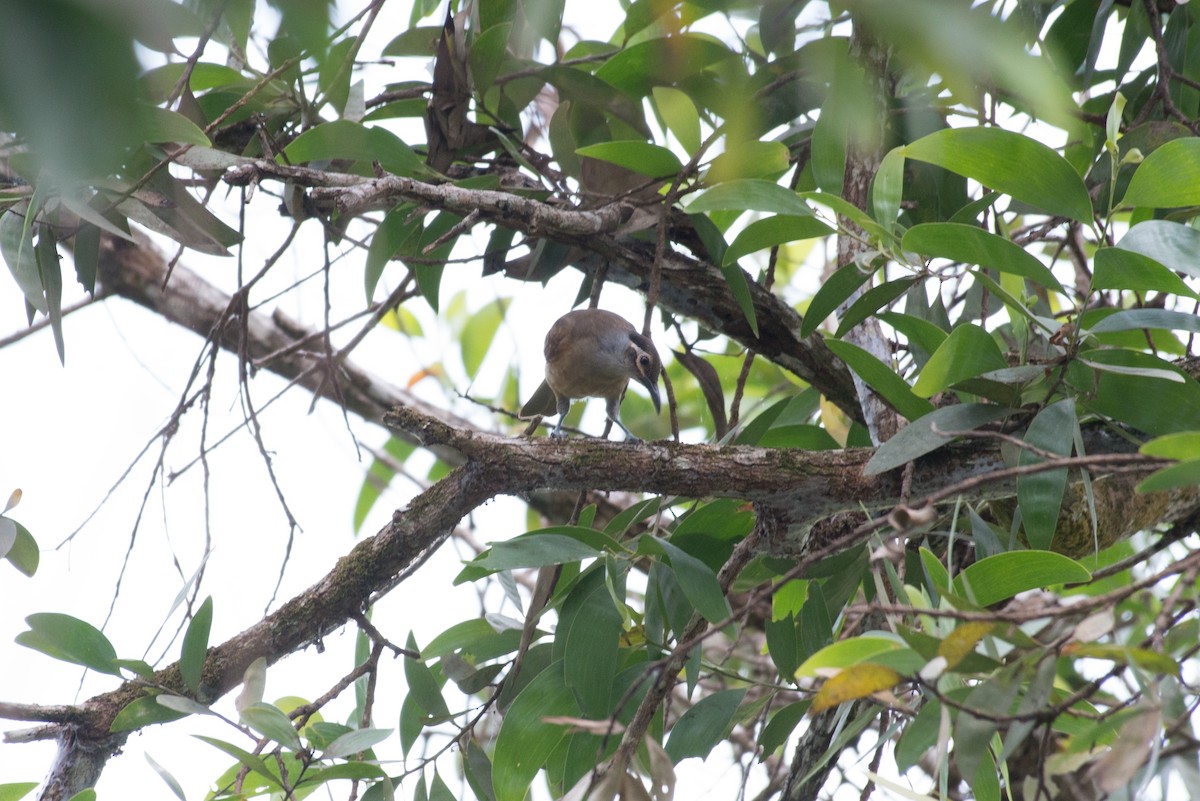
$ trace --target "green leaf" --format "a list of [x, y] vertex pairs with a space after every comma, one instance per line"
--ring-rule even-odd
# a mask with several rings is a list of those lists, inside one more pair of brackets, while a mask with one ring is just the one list
[[17, 524], [11, 519], [4, 517], [0, 517], [0, 558], [7, 556], [16, 541], [17, 535]]
[[23, 525], [13, 520], [16, 528], [16, 537], [5, 557], [16, 569], [25, 575], [31, 577], [36, 573], [40, 558], [40, 549], [33, 537]]
[[429, 801], [456, 801], [456, 797], [448, 787], [435, 768], [434, 775], [430, 785]]
[[367, 750], [390, 737], [394, 729], [367, 728], [354, 730], [341, 735], [322, 750], [322, 755], [327, 758], [349, 757]]
[[294, 725], [284, 712], [277, 706], [261, 702], [249, 705], [239, 710], [239, 716], [241, 721], [264, 736], [294, 751], [299, 751], [303, 746]]
[[152, 697], [154, 702], [165, 709], [185, 715], [195, 714], [200, 715], [209, 715], [214, 714], [210, 708], [188, 697], [167, 693], [162, 693]]
[[1098, 322], [1087, 329], [1090, 333], [1097, 334], [1146, 329], [1179, 330], [1200, 333], [1200, 318], [1196, 314], [1152, 308], [1126, 309], [1117, 311], [1104, 317]]
[[780, 620], [799, 613], [802, 609], [809, 596], [809, 590], [811, 583], [807, 580], [792, 579], [776, 587], [772, 595], [772, 620]]
[[806, 337], [814, 331], [857, 289], [871, 277], [871, 273], [865, 273], [853, 263], [837, 270], [828, 280], [824, 281], [810, 302], [801, 327], [801, 336]]
[[993, 370], [1003, 369], [1008, 366], [1006, 360], [992, 336], [982, 328], [971, 324], [963, 324], [954, 329], [946, 339], [932, 355], [922, 370], [913, 388], [914, 394], [927, 398], [957, 383]]
[[44, 314], [48, 314], [48, 307], [42, 282], [38, 267], [32, 236], [32, 227], [25, 226], [23, 216], [9, 209], [0, 213], [0, 251], [27, 303]]
[[949, 590], [950, 577], [947, 569], [939, 557], [927, 548], [922, 546], [918, 551], [923, 569], [936, 594], [945, 595]]
[[917, 364], [922, 366], [927, 362], [929, 355], [935, 352], [945, 340], [948, 334], [932, 322], [907, 313], [891, 312], [881, 312], [878, 317], [908, 339], [910, 346], [923, 351], [923, 355], [917, 360]]
[[686, 93], [670, 86], [657, 86], [651, 91], [654, 96], [654, 107], [658, 110], [668, 129], [690, 155], [700, 149], [700, 113], [696, 112], [696, 105]]
[[612, 55], [595, 73], [597, 77], [632, 98], [640, 98], [648, 95], [655, 85], [676, 85], [716, 63], [734, 57], [734, 53], [714, 38], [693, 34], [678, 34], [673, 36], [653, 38], [630, 45]]
[[803, 450], [834, 450], [842, 447], [825, 429], [813, 424], [775, 425], [760, 437], [757, 443], [760, 447], [769, 448], [793, 448]]
[[864, 635], [836, 642], [821, 649], [808, 658], [796, 671], [796, 678], [815, 678], [820, 668], [844, 668], [864, 662], [870, 661], [875, 657], [904, 649], [905, 645], [895, 639], [879, 636]]
[[387, 214], [377, 227], [368, 248], [364, 273], [366, 296], [368, 303], [372, 300], [379, 280], [387, 264], [398, 251], [409, 241], [415, 239], [422, 226], [422, 216], [413, 212], [414, 208], [409, 204], [401, 204]]
[[911, 277], [906, 277], [886, 282], [867, 290], [851, 304], [839, 322], [835, 336], [841, 337], [865, 320], [878, 312], [909, 290], [919, 279]]
[[[442, 720], [450, 717], [449, 709], [443, 696], [438, 680], [423, 659], [405, 656], [404, 661], [404, 671], [410, 695], [428, 716], [436, 720]], [[406, 645], [409, 650], [419, 652], [414, 636], [410, 632]]]
[[787, 739], [799, 724], [811, 703], [807, 701], [789, 703], [774, 713], [759, 735], [758, 742], [764, 756], [774, 755], [783, 745]]
[[148, 752], [144, 752], [144, 756], [152, 768], [160, 777], [168, 787], [180, 801], [186, 801], [186, 796], [182, 788], [173, 775], [154, 760]]
[[[990, 767], [989, 746], [999, 726], [998, 722], [988, 718], [975, 716], [967, 712], [960, 712], [955, 730], [954, 755], [955, 762], [962, 775], [972, 777], [972, 786], [976, 783], [981, 773]], [[1011, 679], [1010, 673], [1002, 673], [998, 678], [979, 684], [966, 696], [965, 703], [967, 709], [982, 710], [992, 714], [1006, 714], [1010, 711], [1021, 684]]]
[[389, 56], [415, 56], [427, 58], [431, 58], [436, 55], [437, 43], [444, 29], [440, 26], [414, 26], [396, 36], [383, 48], [382, 55]]
[[1135, 666], [1161, 675], [1176, 676], [1180, 675], [1180, 664], [1166, 655], [1146, 648], [1100, 643], [1071, 643], [1063, 652], [1073, 657], [1103, 659], [1116, 662], [1120, 664]]
[[213, 602], [210, 595], [204, 601], [193, 616], [184, 636], [179, 666], [181, 675], [185, 683], [193, 693], [198, 691], [207, 652], [212, 619]]
[[476, 663], [498, 657], [516, 650], [520, 639], [520, 632], [512, 629], [497, 631], [484, 618], [473, 618], [451, 626], [433, 639], [421, 652], [425, 660], [435, 659], [460, 651], [470, 655]]
[[683, 166], [677, 156], [666, 148], [646, 142], [634, 140], [622, 140], [594, 144], [579, 148], [575, 151], [580, 156], [593, 158], [612, 163], [651, 178], [664, 178], [677, 174]]
[[900, 771], [904, 772], [918, 763], [930, 749], [936, 745], [941, 723], [941, 703], [935, 698], [927, 701], [920, 709], [916, 716], [904, 729], [895, 747], [895, 759]]
[[486, 752], [481, 749], [474, 738], [470, 738], [462, 752], [463, 756], [462, 769], [477, 801], [495, 801], [492, 777], [492, 764]]
[[934, 406], [929, 401], [914, 394], [911, 387], [890, 367], [884, 364], [867, 351], [851, 343], [829, 338], [826, 342], [828, 347], [894, 408], [907, 419], [914, 420], [934, 410]]
[[766, 639], [766, 650], [780, 675], [793, 675], [801, 660], [799, 649], [799, 628], [794, 615], [790, 613], [779, 618], [777, 611], [773, 611], [772, 618], [763, 622], [763, 629]]
[[245, 669], [243, 673], [243, 688], [235, 700], [235, 706], [238, 710], [262, 701], [265, 689], [267, 663], [265, 657], [257, 657]]
[[813, 216], [775, 215], [751, 223], [741, 231], [727, 249], [722, 263], [729, 266], [743, 256], [771, 248], [789, 242], [831, 235], [833, 230]]
[[359, 797], [366, 799], [381, 796], [389, 801], [394, 798], [394, 791], [387, 773], [379, 765], [363, 761], [338, 764], [306, 772], [300, 785], [306, 790], [311, 787], [325, 784], [336, 779], [346, 779], [372, 782], [374, 787], [378, 788], [378, 795], [370, 791]]
[[25, 618], [31, 630], [19, 633], [15, 639], [17, 643], [41, 652], [59, 660], [81, 665], [98, 672], [119, 676], [120, 672], [115, 663], [117, 657], [115, 650], [105, 635], [89, 623], [64, 614], [54, 613], [36, 613]]
[[1119, 349], [1083, 351], [1077, 364], [1072, 364], [1067, 373], [1068, 381], [1082, 393], [1078, 402], [1091, 412], [1116, 419], [1146, 433], [1157, 436], [1181, 431], [1200, 430], [1200, 385], [1173, 365], [1151, 354]]
[[1005, 407], [988, 404], [967, 403], [940, 408], [910, 423], [880, 447], [864, 468], [865, 475], [875, 475], [893, 469], [939, 448], [951, 441], [953, 432], [972, 430], [1009, 414], [1011, 410]]
[[422, 296], [435, 313], [439, 310], [440, 283], [445, 267], [445, 262], [458, 239], [457, 235], [427, 253], [423, 252], [425, 247], [434, 243], [460, 222], [462, 218], [448, 212], [439, 212], [428, 225], [424, 227], [411, 251], [405, 254], [430, 263], [413, 263], [411, 267]]
[[733, 718], [746, 693], [745, 687], [719, 691], [705, 697], [684, 712], [671, 729], [670, 736], [665, 746], [666, 751], [676, 765], [683, 759], [694, 757], [706, 759], [713, 748], [723, 740], [732, 724]]
[[493, 763], [493, 787], [497, 801], [524, 801], [530, 785], [551, 754], [567, 734], [566, 727], [547, 724], [544, 719], [551, 716], [579, 716], [580, 712], [572, 692], [565, 686], [562, 660], [556, 660], [536, 676], [518, 695], [504, 716], [496, 741]]
[[903, 235], [902, 246], [904, 250], [993, 269], [1025, 277], [1057, 292], [1064, 292], [1062, 286], [1047, 267], [1033, 255], [1011, 241], [976, 226], [951, 223], [927, 223], [913, 226]]
[[[1069, 472], [1064, 468], [1017, 477], [1018, 504], [1029, 546], [1036, 550], [1048, 550], [1052, 544]], [[1074, 399], [1068, 398], [1043, 408], [1029, 425], [1023, 440], [1036, 448], [1063, 456], [1070, 456], [1077, 427]], [[1023, 450], [1017, 463], [1021, 466], [1042, 463], [1042, 457]]]
[[1151, 291], [1165, 292], [1200, 300], [1200, 296], [1177, 275], [1165, 266], [1150, 257], [1117, 247], [1105, 247], [1097, 250], [1094, 259], [1095, 266], [1092, 283], [1093, 289], [1118, 289], [1142, 292]]
[[115, 717], [110, 727], [110, 731], [115, 733], [140, 729], [151, 725], [174, 721], [186, 717], [188, 713], [170, 708], [158, 703], [155, 696], [143, 696], [133, 700], [123, 708]]
[[313, 161], [344, 159], [369, 163], [376, 161], [388, 172], [409, 177], [430, 177], [434, 174], [411, 148], [394, 134], [382, 127], [369, 127], [347, 120], [336, 120], [318, 125], [302, 133], [287, 146], [282, 154], [288, 163], [296, 164]]
[[97, 270], [99, 262], [99, 249], [101, 229], [97, 226], [89, 223], [82, 223], [76, 232], [72, 258], [75, 268], [77, 280], [86, 292], [94, 296]]
[[[160, 234], [171, 238], [183, 245], [208, 255], [230, 257], [229, 248], [242, 240], [241, 234], [218, 218], [196, 198], [190, 192], [181, 180], [164, 171], [155, 174], [146, 188], [130, 198], [119, 202], [115, 208], [118, 212]], [[107, 188], [113, 192], [125, 193], [133, 191], [132, 186], [119, 181], [110, 181]]]
[[986, 607], [1032, 589], [1041, 589], [1058, 584], [1088, 582], [1091, 577], [1090, 572], [1079, 563], [1061, 554], [1049, 551], [1026, 550], [1006, 552], [985, 558], [965, 568], [952, 582], [952, 589], [955, 595], [969, 599], [979, 607]]
[[512, 29], [512, 22], [504, 22], [492, 26], [482, 32], [471, 44], [468, 59], [472, 79], [476, 87], [491, 87], [504, 62], [508, 43]]
[[748, 535], [753, 528], [755, 515], [742, 501], [731, 498], [719, 498], [697, 506], [680, 519], [670, 538], [670, 542], [703, 561], [714, 571], [718, 571], [727, 560], [735, 544]]
[[471, 563], [493, 571], [522, 568], [536, 568], [588, 559], [600, 555], [600, 550], [592, 545], [577, 538], [560, 533], [530, 533], [493, 544], [490, 550]]
[[894, 224], [899, 214], [903, 190], [904, 178], [905, 156], [903, 148], [897, 147], [888, 152], [881, 161], [873, 181], [871, 198], [874, 216], [877, 221], [886, 226]]
[[255, 772], [260, 780], [265, 782], [277, 790], [284, 790], [282, 786], [261, 757], [246, 751], [234, 745], [209, 736], [193, 735], [198, 739], [211, 745], [237, 760], [242, 765]]
[[872, 240], [884, 243], [893, 243], [895, 239], [890, 228], [885, 228], [853, 204], [838, 195], [819, 191], [798, 192], [799, 197], [826, 206], [839, 215], [848, 219], [867, 233]]
[[1090, 225], [1093, 212], [1088, 192], [1078, 173], [1056, 152], [1042, 143], [1021, 134], [997, 128], [942, 128], [904, 147], [906, 157], [932, 163], [976, 181], [988, 188], [1002, 192], [1053, 215], [1062, 215]]
[[460, 337], [460, 344], [464, 366], [467, 375], [473, 377], [477, 375], [484, 359], [494, 339], [497, 330], [503, 319], [508, 303], [507, 299], [498, 299], [487, 304], [467, 320]]
[[[844, 115], [837, 113], [847, 105], [839, 102], [839, 92], [833, 91], [827, 98], [824, 108], [814, 124], [811, 139], [811, 158], [813, 179], [816, 185], [832, 196], [838, 196], [842, 193], [846, 164], [846, 151], [847, 125]], [[836, 72], [845, 72], [839, 68]]]
[[614, 604], [607, 585], [605, 571], [597, 569], [589, 572], [579, 581], [563, 602], [555, 635], [554, 656], [563, 658], [563, 683], [573, 692], [584, 717], [602, 720], [612, 712], [613, 687], [618, 668], [618, 648], [622, 625], [622, 619]]
[[55, 240], [48, 225], [38, 225], [39, 235], [35, 252], [41, 277], [48, 309], [48, 317], [60, 362], [65, 364], [65, 348], [62, 327], [62, 270]]
[[1166, 208], [1200, 205], [1200, 140], [1190, 137], [1168, 141], [1152, 151], [1138, 167], [1130, 182], [1123, 199], [1126, 204], [1145, 207]]
[[1184, 460], [1200, 458], [1200, 431], [1186, 431], [1158, 437], [1144, 444], [1139, 448], [1139, 452], [1145, 455], [1169, 459]]
[[18, 801], [39, 785], [37, 782], [22, 782], [20, 783], [10, 783], [0, 784], [0, 801]]
[[198, 126], [182, 114], [162, 108], [148, 106], [140, 109], [137, 122], [139, 135], [147, 142], [156, 143], [171, 143], [209, 147], [213, 144]]
[[395, 474], [394, 465], [403, 465], [416, 449], [416, 445], [393, 436], [383, 445], [384, 456], [373, 459], [366, 473], [356, 501], [353, 516], [353, 526], [356, 533], [360, 531], [374, 505], [390, 483]]
[[713, 160], [703, 178], [704, 183], [711, 185], [734, 180], [763, 178], [768, 179], [776, 179], [787, 171], [790, 165], [788, 147], [781, 142], [748, 140], [737, 143], [733, 148], [728, 147]]
[[704, 192], [687, 206], [687, 212], [693, 214], [703, 212], [730, 210], [743, 211], [754, 211], [797, 216], [813, 216], [812, 211], [799, 195], [787, 188], [770, 181], [759, 179], [740, 179], [719, 184]]
[[115, 663], [117, 667], [127, 672], [132, 673], [141, 678], [149, 678], [153, 676], [154, 670], [149, 664], [142, 660], [121, 659], [117, 659]]
[[1169, 466], [1153, 473], [1137, 485], [1137, 491], [1143, 493], [1165, 491], [1183, 487], [1200, 485], [1200, 459], [1193, 459]]
[[984, 270], [970, 270], [969, 273], [973, 279], [984, 285], [989, 291], [1003, 302], [1011, 315], [1019, 315], [1024, 318], [1032, 325], [1040, 329], [1049, 336], [1055, 332], [1056, 327], [1052, 327], [1036, 315], [1020, 300], [1007, 291], [1001, 284], [991, 278]]
[[670, 563], [672, 569], [687, 599], [703, 617], [711, 623], [718, 623], [726, 619], [732, 612], [713, 570], [705, 563], [668, 541], [658, 539], [654, 544], [662, 549]]
[[740, 308], [744, 314], [754, 336], [758, 338], [759, 334], [753, 300], [746, 275], [737, 263], [723, 265], [720, 269], [725, 279]]
[[1195, 261], [1195, 254], [1200, 251], [1200, 232], [1185, 224], [1164, 220], [1145, 220], [1132, 226], [1117, 244], [1119, 248], [1149, 257], [1173, 271], [1200, 278], [1200, 268]]

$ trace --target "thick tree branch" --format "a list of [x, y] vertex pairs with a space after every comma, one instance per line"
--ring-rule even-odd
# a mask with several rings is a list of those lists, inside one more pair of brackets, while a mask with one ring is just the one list
[[[620, 237], [615, 232], [632, 212], [632, 207], [614, 203], [588, 211], [545, 203], [506, 192], [467, 189], [447, 184], [431, 184], [395, 175], [372, 179], [258, 161], [229, 170], [224, 179], [234, 185], [247, 185], [268, 177], [314, 187], [311, 194], [316, 204], [347, 215], [391, 208], [403, 202], [412, 202], [461, 215], [478, 214], [481, 220], [531, 236], [572, 245], [568, 260], [576, 263], [590, 256], [584, 269], [594, 270], [601, 264], [609, 265], [609, 279], [644, 291], [655, 269], [654, 244]], [[850, 373], [815, 334], [803, 339], [799, 335], [802, 319], [793, 309], [746, 275], [760, 333], [753, 331], [718, 267], [668, 249], [661, 261], [662, 288], [658, 303], [668, 311], [697, 321], [709, 329], [720, 332], [812, 384], [854, 419], [862, 419]]]
[[[329, 362], [317, 351], [318, 341], [315, 334], [277, 310], [272, 314], [249, 312], [244, 327], [237, 318], [227, 314], [235, 299], [180, 263], [175, 266], [167, 280], [167, 260], [153, 244], [144, 240], [136, 244], [107, 235], [101, 240], [99, 276], [106, 292], [131, 300], [206, 338], [213, 336], [221, 347], [233, 353], [244, 353], [260, 367], [302, 386], [309, 391], [340, 404], [366, 420], [378, 421], [389, 407], [403, 404], [455, 426], [470, 426], [467, 421], [385, 381], [347, 359], [341, 359], [337, 376], [327, 377]], [[296, 346], [310, 340], [313, 348]]]

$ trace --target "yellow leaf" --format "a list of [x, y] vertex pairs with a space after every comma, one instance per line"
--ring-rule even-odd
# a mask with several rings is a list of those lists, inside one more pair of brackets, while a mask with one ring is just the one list
[[825, 709], [833, 707], [845, 702], [869, 696], [874, 693], [892, 688], [902, 680], [902, 676], [894, 670], [880, 665], [865, 663], [846, 668], [835, 676], [827, 680], [814, 697], [810, 710], [814, 714]]
[[993, 624], [980, 621], [962, 623], [957, 627], [939, 644], [938, 655], [944, 657], [947, 663], [947, 668], [952, 668], [973, 651], [978, 642], [993, 629]]
[[820, 415], [822, 423], [831, 437], [844, 448], [849, 431], [851, 421], [837, 406], [823, 396], [820, 400]]

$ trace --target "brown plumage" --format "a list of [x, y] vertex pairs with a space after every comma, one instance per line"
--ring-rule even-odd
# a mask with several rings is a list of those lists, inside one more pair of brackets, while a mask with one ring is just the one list
[[657, 383], [663, 366], [651, 340], [638, 333], [632, 324], [615, 313], [599, 309], [581, 309], [567, 313], [552, 325], [545, 339], [546, 378], [521, 410], [521, 417], [560, 414], [559, 421], [550, 436], [565, 436], [560, 427], [573, 399], [589, 397], [605, 398], [607, 417], [623, 431], [628, 439], [637, 439], [619, 420], [620, 404], [630, 380], [634, 380], [646, 387], [657, 412], [662, 407]]

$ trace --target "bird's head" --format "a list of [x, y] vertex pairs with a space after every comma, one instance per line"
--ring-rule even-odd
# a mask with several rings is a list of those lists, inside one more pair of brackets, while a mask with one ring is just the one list
[[637, 333], [630, 333], [630, 342], [626, 353], [630, 378], [638, 382], [648, 390], [657, 414], [661, 409], [661, 400], [658, 387], [658, 383], [662, 368], [661, 360], [651, 340], [647, 337]]

